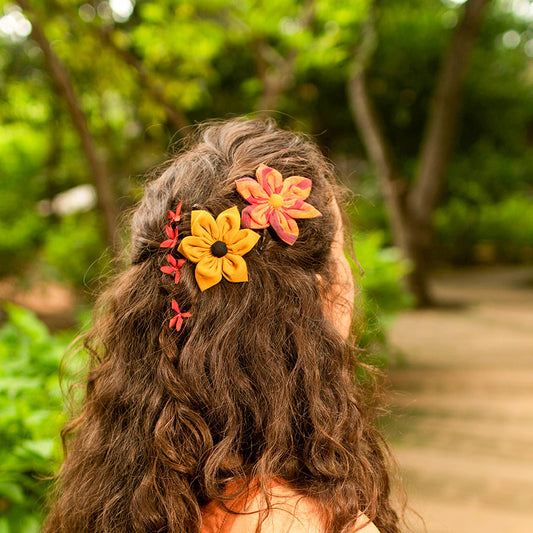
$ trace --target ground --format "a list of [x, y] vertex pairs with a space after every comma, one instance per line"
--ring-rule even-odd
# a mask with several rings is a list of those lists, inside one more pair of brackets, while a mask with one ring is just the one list
[[[390, 371], [392, 415], [386, 423], [386, 431], [399, 464], [410, 506], [423, 516], [429, 533], [525, 533], [533, 531], [533, 268], [503, 268], [493, 267], [438, 274], [434, 280], [434, 291], [439, 300], [450, 305], [437, 309], [405, 312], [393, 324], [390, 337], [391, 346], [405, 359], [405, 364]], [[423, 526], [413, 513], [407, 512], [412, 532], [423, 532]]]

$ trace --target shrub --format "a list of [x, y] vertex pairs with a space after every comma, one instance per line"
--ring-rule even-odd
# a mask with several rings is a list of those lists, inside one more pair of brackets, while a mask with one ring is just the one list
[[70, 282], [76, 287], [82, 287], [99, 278], [109, 269], [110, 261], [110, 251], [105, 249], [99, 228], [101, 222], [97, 213], [92, 211], [82, 213], [78, 213], [61, 217], [60, 222], [52, 230], [47, 233], [43, 253], [48, 274], [57, 279]]
[[38, 479], [43, 476], [48, 476], [56, 470], [62, 457], [59, 429], [65, 422], [62, 411], [62, 396], [58, 376], [59, 363], [71, 337], [70, 333], [53, 336], [31, 311], [9, 304], [5, 304], [8, 320], [0, 329], [0, 510], [0, 533], [38, 533], [42, 521], [41, 510], [45, 494], [49, 487], [49, 482]]
[[[354, 236], [354, 246], [357, 259], [365, 272], [359, 279], [360, 292], [356, 296], [355, 306], [362, 310], [361, 324], [355, 324], [358, 331], [360, 345], [378, 362], [384, 363], [387, 356], [386, 343], [386, 333], [391, 321], [399, 311], [411, 307], [414, 303], [414, 299], [411, 295], [402, 281], [403, 277], [409, 272], [410, 264], [402, 258], [398, 249], [394, 247], [383, 247], [385, 236], [383, 231], [375, 231], [368, 233], [359, 233]], [[357, 271], [359, 267], [352, 265], [353, 270]]]
[[533, 260], [533, 200], [525, 195], [515, 194], [497, 203], [473, 205], [462, 199], [455, 199], [437, 210], [434, 217], [435, 231], [435, 254], [437, 258], [442, 258], [456, 264], [465, 264], [483, 261], [495, 261], [507, 263], [526, 262]]

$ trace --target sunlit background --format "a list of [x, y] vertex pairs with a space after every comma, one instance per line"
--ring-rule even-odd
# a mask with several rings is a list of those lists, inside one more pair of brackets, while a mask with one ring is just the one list
[[[527, 0], [320, 0], [292, 1], [160, 0], [156, 2], [48, 0], [0, 1], [0, 497], [0, 533], [39, 532], [47, 483], [37, 477], [56, 471], [61, 460], [59, 429], [65, 421], [57, 375], [60, 358], [77, 331], [90, 325], [90, 310], [100, 286], [113, 271], [127, 240], [121, 217], [139, 198], [148, 175], [168, 158], [192, 125], [206, 119], [244, 115], [275, 118], [281, 126], [312, 134], [354, 194], [349, 206], [356, 256], [365, 274], [357, 280], [361, 290], [356, 303], [362, 313], [356, 327], [369, 361], [384, 369], [388, 377], [390, 412], [380, 423], [395, 454], [410, 506], [421, 515], [430, 533], [526, 532], [533, 530], [533, 136], [533, 3]], [[407, 531], [424, 531], [424, 525], [414, 512], [406, 511]], [[81, 352], [66, 372], [67, 380], [83, 357]]]

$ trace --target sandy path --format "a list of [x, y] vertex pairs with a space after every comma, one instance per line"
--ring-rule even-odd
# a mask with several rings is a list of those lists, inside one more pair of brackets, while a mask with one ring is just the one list
[[[402, 353], [408, 363], [406, 368], [391, 371], [393, 416], [386, 424], [386, 430], [402, 471], [410, 505], [423, 516], [429, 533], [533, 533], [533, 268], [479, 268], [466, 271], [437, 275], [434, 281], [435, 293], [441, 301], [456, 302], [464, 307], [405, 312], [394, 324], [390, 336], [391, 345]], [[411, 515], [411, 531], [425, 531], [418, 520]]]

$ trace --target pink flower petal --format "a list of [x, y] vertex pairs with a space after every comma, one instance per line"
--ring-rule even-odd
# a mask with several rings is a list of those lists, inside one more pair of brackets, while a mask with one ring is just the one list
[[308, 197], [311, 191], [312, 181], [308, 178], [297, 176], [293, 176], [286, 178], [283, 182], [283, 186], [279, 194], [284, 198], [298, 198], [304, 200]]
[[275, 193], [279, 194], [282, 188], [283, 184], [283, 180], [282, 176], [280, 172], [274, 169], [263, 164], [260, 164], [256, 172], [257, 180], [261, 186], [269, 196]]
[[293, 245], [299, 234], [299, 229], [295, 220], [287, 215], [280, 209], [276, 209], [270, 219], [270, 223], [272, 227], [276, 232], [280, 239], [290, 245]]
[[244, 228], [257, 229], [262, 229], [267, 227], [270, 225], [269, 220], [272, 210], [270, 204], [266, 203], [259, 204], [251, 205], [245, 208], [241, 214], [241, 223]]
[[262, 200], [267, 201], [269, 196], [267, 193], [255, 179], [249, 177], [246, 177], [235, 180], [237, 190], [244, 199], [251, 204], [256, 204]]
[[296, 218], [313, 218], [322, 216], [322, 213], [315, 208], [307, 202], [301, 201], [300, 204], [298, 200], [293, 207], [282, 207], [281, 210], [286, 214], [291, 217]]

